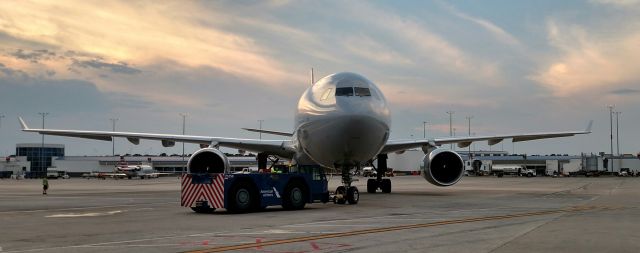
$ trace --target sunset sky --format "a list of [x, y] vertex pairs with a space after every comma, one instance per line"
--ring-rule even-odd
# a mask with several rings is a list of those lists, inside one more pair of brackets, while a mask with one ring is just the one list
[[[531, 142], [497, 144], [491, 149], [536, 154], [595, 152], [609, 151], [609, 104], [615, 104], [620, 114], [620, 149], [624, 154], [640, 152], [640, 20], [640, 0], [546, 1], [132, 1], [58, 1], [0, 1], [0, 116], [0, 156], [14, 154], [16, 143], [40, 143], [40, 135], [20, 132], [17, 116], [21, 116], [33, 127], [41, 127], [42, 121], [37, 112], [49, 112], [45, 123], [47, 128], [90, 130], [111, 130], [110, 118], [118, 118], [117, 131], [181, 133], [182, 121], [179, 113], [187, 113], [186, 133], [197, 135], [256, 138], [258, 134], [242, 131], [242, 127], [258, 127], [258, 120], [264, 120], [263, 129], [292, 132], [294, 110], [300, 95], [310, 84], [310, 69], [314, 67], [316, 79], [332, 73], [346, 71], [359, 73], [380, 86], [389, 101], [392, 114], [391, 139], [422, 138], [425, 120], [429, 137], [449, 136], [449, 118], [445, 111], [454, 111], [456, 135], [468, 135], [466, 116], [472, 115], [471, 132], [481, 135], [584, 129], [590, 119], [595, 121], [592, 135]], [[45, 142], [66, 144], [67, 155], [111, 155], [111, 142], [47, 136]], [[117, 138], [116, 153], [181, 153], [181, 145], [164, 149], [157, 141], [144, 141], [137, 146]], [[477, 143], [474, 148], [488, 150], [486, 143]], [[197, 149], [197, 145], [187, 145], [188, 154]], [[276, 140], [281, 137], [262, 135]]]

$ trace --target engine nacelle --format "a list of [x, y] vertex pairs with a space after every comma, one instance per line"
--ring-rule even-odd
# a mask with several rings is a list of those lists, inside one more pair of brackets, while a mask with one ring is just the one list
[[464, 173], [464, 163], [459, 154], [453, 151], [442, 149], [437, 149], [424, 156], [421, 168], [422, 170], [422, 176], [429, 182], [437, 186], [450, 186], [458, 182]]
[[211, 148], [203, 148], [193, 153], [188, 162], [187, 167], [189, 173], [223, 173], [228, 171], [229, 167], [229, 162], [227, 157], [222, 152], [217, 149]]

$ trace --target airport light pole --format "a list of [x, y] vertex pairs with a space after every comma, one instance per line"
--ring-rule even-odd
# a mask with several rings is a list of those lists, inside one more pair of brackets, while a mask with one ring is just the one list
[[[186, 118], [187, 114], [185, 113], [180, 113], [180, 115], [182, 118], [182, 135], [184, 136], [186, 132], [185, 129], [186, 123]], [[182, 155], [183, 173], [185, 170], [185, 163], [184, 165], [185, 157], [185, 144], [183, 140], [182, 145]]]
[[[610, 155], [612, 159], [613, 156], [613, 108], [616, 106], [614, 105], [608, 105], [609, 110], [610, 114]], [[613, 172], [613, 160], [611, 159], [611, 172]]]
[[[40, 153], [40, 162], [41, 168], [44, 168], [45, 172], [45, 177], [46, 175], [46, 169], [44, 165], [44, 156], [43, 158], [44, 152], [43, 154], [44, 146], [44, 134], [42, 134], [42, 139]], [[42, 129], [44, 129], [45, 125], [45, 117], [50, 113], [46, 112], [40, 112], [42, 113], [37, 113], [42, 116]]]
[[[2, 118], [6, 117], [4, 116], [6, 115], [0, 114], [0, 127], [1, 129], [1, 124]], [[9, 154], [9, 152], [6, 153]]]
[[[262, 124], [264, 120], [258, 120], [259, 124], [259, 129], [262, 130]], [[259, 139], [261, 139], [261, 136], [262, 132], [259, 132]]]
[[423, 122], [423, 138], [426, 139], [426, 126], [428, 122], [424, 121]]
[[[112, 131], [115, 132], [116, 126], [116, 121], [118, 121], [118, 118], [110, 118], [112, 119], [108, 119], [112, 122]], [[115, 156], [115, 137], [112, 137], [112, 156]]]
[[619, 112], [614, 112], [616, 115], [616, 138], [617, 152], [616, 152], [618, 156], [620, 156], [620, 152], [619, 137], [619, 116], [622, 112], [617, 111]]
[[[445, 113], [449, 114], [450, 132], [450, 136], [453, 136], [452, 119], [452, 115], [456, 112], [452, 111], [448, 111]], [[450, 149], [453, 150], [453, 144], [450, 144]]]
[[[466, 118], [468, 122], [468, 136], [471, 137], [471, 119], [474, 117], [470, 115], [471, 116], [467, 116]], [[468, 155], [470, 161], [471, 153], [471, 142], [468, 147]]]
[[[453, 128], [453, 135], [455, 138], [456, 134], [456, 128]], [[452, 150], [456, 150], [455, 149], [456, 146], [453, 146], [453, 143], [452, 146]]]

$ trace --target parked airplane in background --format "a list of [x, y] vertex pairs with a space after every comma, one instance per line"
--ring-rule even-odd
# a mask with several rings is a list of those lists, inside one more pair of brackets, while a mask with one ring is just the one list
[[220, 173], [228, 171], [228, 158], [217, 148], [221, 146], [257, 152], [259, 168], [266, 167], [268, 155], [273, 155], [291, 160], [295, 166], [320, 166], [341, 171], [343, 185], [335, 189], [338, 203], [357, 203], [359, 199], [359, 190], [352, 184], [352, 170], [377, 161], [377, 178], [367, 180], [367, 192], [374, 193], [379, 189], [386, 193], [391, 192], [391, 180], [382, 178], [387, 168], [387, 154], [420, 147], [425, 154], [422, 175], [429, 182], [438, 186], [451, 186], [459, 181], [464, 171], [464, 165], [459, 153], [440, 147], [444, 144], [455, 144], [459, 147], [467, 147], [474, 141], [488, 141], [488, 145], [494, 145], [505, 139], [510, 139], [514, 142], [570, 136], [590, 133], [591, 122], [585, 131], [552, 132], [470, 137], [452, 137], [414, 140], [389, 140], [391, 122], [389, 109], [385, 97], [375, 84], [364, 77], [354, 73], [343, 72], [330, 75], [316, 82], [304, 92], [299, 100], [295, 117], [294, 129], [292, 133], [254, 129], [245, 130], [290, 137], [284, 140], [243, 139], [218, 137], [123, 132], [40, 129], [30, 129], [20, 117], [23, 131], [51, 135], [75, 137], [110, 141], [115, 137], [127, 138], [132, 144], [139, 144], [140, 139], [160, 140], [165, 147], [173, 146], [177, 142], [183, 142], [200, 144], [201, 148], [190, 157], [187, 167], [190, 173]]
[[130, 165], [125, 161], [123, 156], [121, 156], [120, 161], [116, 166], [114, 170], [117, 173], [121, 173], [126, 175], [126, 177], [130, 179], [135, 178], [145, 179], [152, 178], [156, 178], [162, 175], [167, 175], [170, 173], [160, 173], [152, 168], [150, 165]]

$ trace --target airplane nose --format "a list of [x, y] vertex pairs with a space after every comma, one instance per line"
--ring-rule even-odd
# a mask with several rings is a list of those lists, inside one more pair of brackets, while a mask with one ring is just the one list
[[330, 125], [316, 126], [317, 127], [314, 135], [309, 135], [304, 147], [308, 154], [318, 162], [326, 166], [331, 167], [336, 164], [357, 164], [365, 162], [374, 157], [384, 144], [388, 136], [388, 129], [385, 123], [367, 114], [346, 114], [333, 118]]

